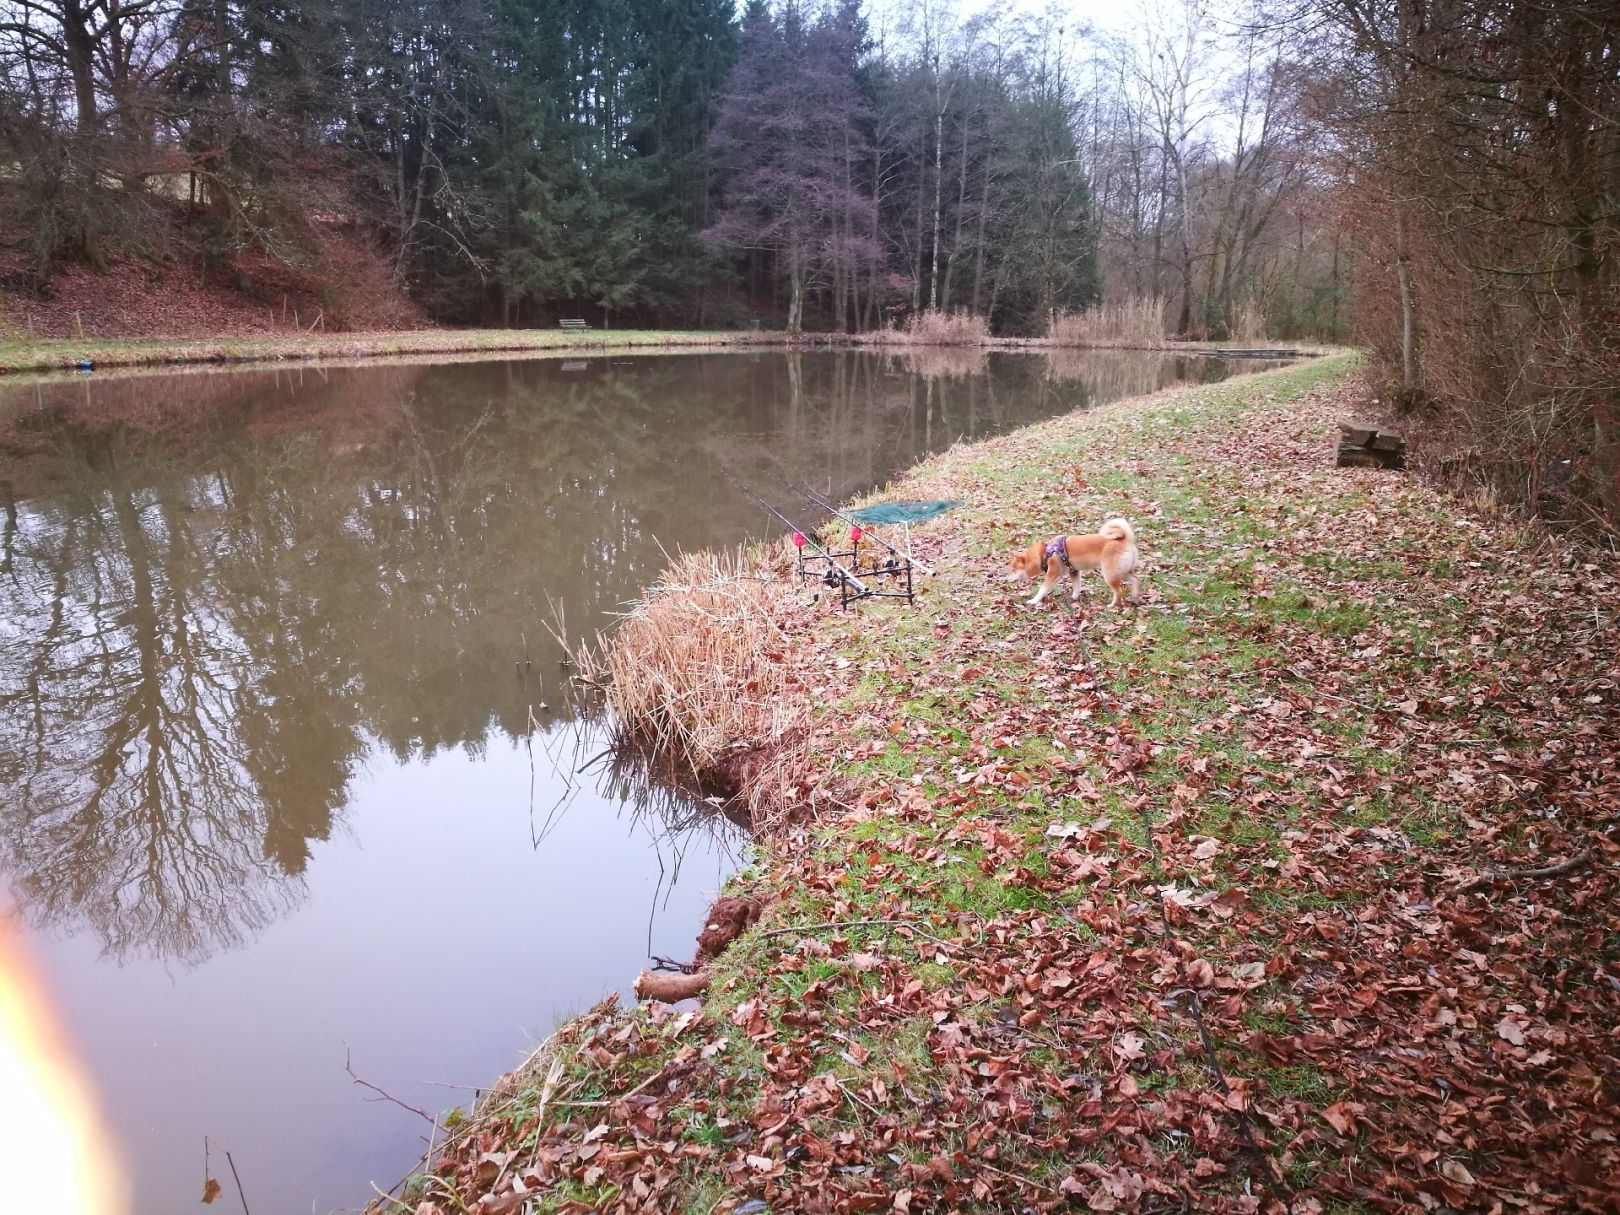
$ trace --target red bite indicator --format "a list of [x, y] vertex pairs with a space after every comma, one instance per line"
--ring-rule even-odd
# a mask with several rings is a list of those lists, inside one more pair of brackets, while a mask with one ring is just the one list
[[806, 538], [801, 532], [795, 531], [792, 535], [792, 542], [796, 548], [802, 548], [806, 543]]
[[850, 535], [851, 543], [858, 543], [862, 537], [862, 529], [858, 526], [851, 526]]

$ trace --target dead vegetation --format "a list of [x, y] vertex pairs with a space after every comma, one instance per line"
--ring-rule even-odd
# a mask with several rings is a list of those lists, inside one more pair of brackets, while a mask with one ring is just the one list
[[993, 340], [987, 319], [983, 316], [970, 314], [964, 311], [945, 311], [936, 309], [923, 311], [910, 318], [905, 328], [886, 336], [886, 340], [904, 344], [914, 344], [928, 346], [961, 346], [990, 344]]
[[644, 752], [651, 762], [679, 765], [701, 782], [741, 798], [754, 831], [767, 830], [808, 801], [814, 781], [809, 748], [810, 701], [793, 669], [794, 631], [807, 617], [780, 568], [787, 558], [768, 549], [725, 553], [700, 552], [679, 555], [611, 634], [575, 650], [582, 675], [603, 687], [621, 742]]
[[1151, 349], [1166, 348], [1170, 343], [1170, 331], [1166, 319], [1166, 301], [1157, 297], [1137, 297], [1103, 304], [1079, 313], [1060, 313], [1053, 318], [1047, 337], [1053, 344], [1061, 346], [1110, 346]]

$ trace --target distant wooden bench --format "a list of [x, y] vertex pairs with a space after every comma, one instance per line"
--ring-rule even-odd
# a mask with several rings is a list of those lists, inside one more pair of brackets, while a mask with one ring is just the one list
[[1375, 424], [1353, 421], [1340, 423], [1341, 439], [1338, 450], [1337, 464], [1341, 467], [1373, 467], [1399, 469], [1404, 468], [1405, 438], [1394, 431], [1382, 430]]
[[560, 319], [558, 323], [561, 329], [576, 331], [588, 330], [590, 327], [589, 323], [584, 319]]

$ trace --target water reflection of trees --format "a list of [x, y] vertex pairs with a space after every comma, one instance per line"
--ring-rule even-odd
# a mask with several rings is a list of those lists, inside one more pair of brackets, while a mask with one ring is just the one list
[[[844, 495], [885, 479], [926, 452], [1084, 402], [1091, 389], [1045, 376], [1035, 360], [1009, 360], [992, 375], [936, 379], [872, 355], [815, 355], [596, 361], [577, 371], [546, 362], [194, 376], [33, 386], [0, 404], [0, 864], [37, 922], [89, 921], [114, 955], [139, 950], [192, 961], [247, 938], [298, 899], [311, 844], [330, 836], [361, 760], [378, 748], [402, 761], [457, 748], [477, 756], [492, 737], [520, 738], [569, 714], [555, 686], [560, 652], [544, 625], [549, 600], [561, 603], [572, 628], [598, 629], [658, 571], [666, 549], [737, 542], [759, 525], [759, 514], [721, 474], [779, 486], [787, 479]], [[692, 802], [680, 798], [661, 810], [673, 822]], [[651, 806], [646, 789], [609, 789]]]

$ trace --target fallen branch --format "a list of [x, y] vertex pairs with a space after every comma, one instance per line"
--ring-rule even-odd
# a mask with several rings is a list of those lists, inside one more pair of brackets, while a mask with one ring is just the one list
[[[1260, 1146], [1254, 1135], [1248, 1108], [1234, 1108], [1238, 1127], [1245, 1146], [1261, 1170], [1264, 1185], [1275, 1201], [1285, 1210], [1291, 1209], [1289, 1198], [1279, 1187], [1287, 1185], [1275, 1175], [1273, 1163]], [[1230, 1098], [1231, 1092], [1212, 1037], [1202, 1013], [1202, 1004], [1197, 991], [1189, 987], [1169, 992], [1168, 997], [1184, 996], [1195, 1023], [1207, 1063], [1215, 1079], [1217, 1089], [1223, 1098]]]
[[1524, 868], [1504, 868], [1486, 871], [1458, 885], [1454, 893], [1464, 893], [1485, 885], [1498, 881], [1528, 880], [1558, 877], [1582, 869], [1594, 860], [1592, 849], [1584, 849], [1565, 860], [1549, 866]]
[[637, 999], [673, 1003], [696, 997], [703, 993], [709, 984], [710, 976], [706, 969], [690, 974], [672, 974], [643, 970], [635, 981], [633, 989]]

